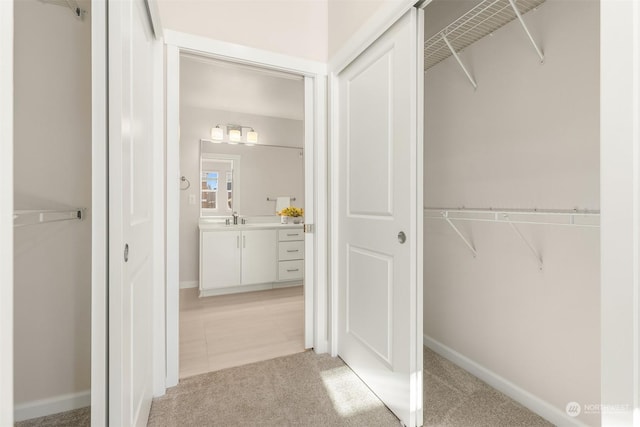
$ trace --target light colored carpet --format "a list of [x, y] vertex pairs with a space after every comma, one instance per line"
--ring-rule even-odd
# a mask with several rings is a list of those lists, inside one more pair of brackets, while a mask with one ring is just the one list
[[[165, 396], [154, 400], [148, 425], [152, 427], [199, 426], [360, 426], [365, 427], [384, 426], [395, 427], [401, 425], [397, 419], [340, 359], [306, 352], [272, 360], [191, 377], [183, 380]], [[424, 415], [425, 426], [460, 427], [517, 427], [545, 427], [553, 425], [430, 350], [424, 349], [425, 380]]]
[[91, 423], [91, 414], [90, 407], [86, 407], [75, 410], [60, 413], [53, 415], [27, 420], [15, 423], [15, 427], [89, 427]]
[[[160, 398], [154, 399], [148, 425], [152, 427], [259, 426], [272, 427], [299, 426], [347, 426], [370, 427], [383, 426], [396, 427], [400, 425], [399, 421], [370, 391], [340, 359], [307, 352], [186, 378]], [[547, 427], [552, 425], [480, 380], [426, 348], [424, 354], [424, 408], [424, 425], [444, 427]], [[84, 408], [51, 416], [16, 423], [16, 427], [35, 427], [90, 426], [90, 408]]]
[[169, 390], [165, 396], [154, 400], [148, 425], [153, 427], [196, 426], [356, 426], [400, 426], [399, 421], [352, 372], [340, 359], [305, 352], [293, 355], [191, 377], [181, 380], [178, 386]]
[[425, 347], [424, 354], [424, 426], [461, 427], [547, 427], [553, 425], [461, 368]]

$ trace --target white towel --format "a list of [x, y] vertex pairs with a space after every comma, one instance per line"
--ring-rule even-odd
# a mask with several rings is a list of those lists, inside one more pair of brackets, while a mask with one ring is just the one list
[[291, 202], [290, 197], [286, 196], [278, 196], [276, 200], [276, 213], [280, 212], [283, 209], [289, 207]]

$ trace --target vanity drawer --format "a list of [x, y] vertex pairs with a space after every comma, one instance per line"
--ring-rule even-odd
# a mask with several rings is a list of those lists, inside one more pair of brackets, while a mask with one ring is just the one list
[[280, 261], [278, 266], [279, 266], [278, 278], [280, 281], [295, 280], [302, 280], [304, 271], [304, 260], [296, 260], [294, 261]]
[[297, 260], [304, 259], [304, 241], [290, 241], [286, 242], [279, 242], [278, 256], [278, 260], [280, 261]]
[[304, 240], [304, 233], [302, 228], [297, 229], [291, 229], [279, 230], [278, 239], [280, 241], [291, 241]]

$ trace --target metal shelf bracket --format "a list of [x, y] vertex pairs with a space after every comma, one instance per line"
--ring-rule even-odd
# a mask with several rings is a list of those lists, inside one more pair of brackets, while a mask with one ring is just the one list
[[524, 236], [519, 229], [509, 218], [508, 213], [503, 215], [504, 220], [508, 223], [514, 232], [526, 245], [534, 257], [538, 265], [539, 270], [543, 270], [543, 262], [542, 258], [538, 252], [535, 248]]
[[540, 63], [544, 63], [544, 55], [538, 46], [525, 23], [520, 12], [517, 7], [514, 0], [508, 0], [511, 5], [517, 18], [522, 26], [524, 30], [535, 50], [540, 59]]
[[476, 82], [467, 69], [456, 51], [452, 45], [447, 38], [444, 31], [440, 34], [443, 40], [460, 66], [474, 88], [477, 89], [477, 84]]
[[450, 226], [462, 240], [466, 246], [472, 253], [474, 258], [477, 257], [477, 252], [473, 245], [472, 245], [462, 233], [451, 220], [448, 216], [448, 211], [447, 213], [446, 211], [441, 213], [442, 216]]

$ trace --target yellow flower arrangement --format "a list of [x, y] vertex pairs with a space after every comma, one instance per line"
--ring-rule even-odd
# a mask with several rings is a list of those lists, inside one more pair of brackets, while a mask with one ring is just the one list
[[283, 209], [279, 212], [278, 211], [278, 215], [283, 216], [296, 217], [300, 217], [304, 215], [304, 210], [301, 208], [290, 206]]

